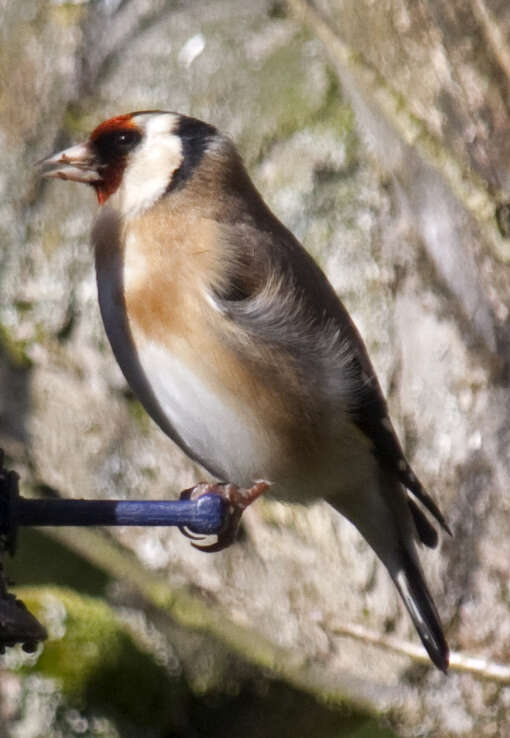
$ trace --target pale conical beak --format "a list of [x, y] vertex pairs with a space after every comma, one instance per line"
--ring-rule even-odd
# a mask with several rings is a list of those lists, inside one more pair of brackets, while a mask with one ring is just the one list
[[96, 158], [88, 143], [82, 143], [71, 147], [54, 155], [44, 159], [37, 163], [42, 177], [51, 178], [58, 178], [91, 184], [97, 183], [102, 181], [102, 177], [99, 173], [99, 166]]

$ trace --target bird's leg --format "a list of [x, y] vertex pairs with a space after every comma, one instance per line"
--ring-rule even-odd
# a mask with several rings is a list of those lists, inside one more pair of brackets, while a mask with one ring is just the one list
[[[196, 499], [205, 494], [216, 494], [223, 498], [227, 504], [224, 526], [218, 534], [216, 543], [207, 545], [199, 545], [193, 542], [191, 545], [201, 551], [211, 553], [220, 551], [231, 545], [235, 540], [239, 526], [241, 517], [245, 509], [270, 487], [270, 483], [263, 480], [258, 480], [249, 488], [244, 488], [232, 483], [209, 483], [203, 482], [181, 492], [180, 499]], [[180, 527], [181, 532], [190, 539], [199, 540], [204, 536], [197, 536], [187, 529]]]

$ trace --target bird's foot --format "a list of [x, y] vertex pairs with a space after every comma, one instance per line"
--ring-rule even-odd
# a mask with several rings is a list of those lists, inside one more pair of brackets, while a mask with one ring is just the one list
[[[216, 543], [201, 545], [191, 542], [192, 546], [201, 551], [212, 553], [220, 551], [230, 546], [235, 541], [242, 514], [246, 508], [270, 487], [270, 483], [263, 480], [258, 480], [249, 488], [244, 488], [232, 483], [209, 483], [203, 482], [181, 492], [180, 499], [193, 500], [207, 494], [216, 494], [226, 501], [227, 505], [222, 529], [217, 535]], [[196, 540], [201, 540], [206, 537], [197, 535], [186, 528], [180, 527], [181, 532], [187, 537]]]

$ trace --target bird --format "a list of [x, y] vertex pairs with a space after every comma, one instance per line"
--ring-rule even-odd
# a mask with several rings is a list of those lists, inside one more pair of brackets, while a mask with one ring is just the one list
[[148, 110], [119, 115], [99, 123], [86, 140], [40, 161], [41, 175], [88, 184], [95, 191], [99, 207], [92, 234], [100, 311], [113, 352], [130, 387], [153, 420], [186, 454], [222, 482], [247, 488], [259, 479], [258, 494], [270, 484], [270, 493], [285, 501], [306, 504], [322, 498], [357, 528], [389, 572], [432, 663], [446, 674], [450, 651], [419, 560], [418, 546], [437, 547], [438, 533], [431, 519], [451, 535], [445, 517], [412, 470], [396, 434], [381, 387], [358, 330], [321, 268], [266, 204], [251, 180], [233, 141], [208, 122], [167, 110]]

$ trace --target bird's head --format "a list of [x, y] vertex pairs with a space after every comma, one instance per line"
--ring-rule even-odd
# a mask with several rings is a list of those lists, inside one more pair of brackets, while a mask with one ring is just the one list
[[123, 213], [138, 213], [148, 208], [165, 194], [183, 187], [198, 168], [205, 154], [226, 144], [227, 140], [211, 125], [190, 117], [167, 111], [142, 111], [118, 116], [105, 121], [96, 127], [85, 142], [78, 144], [45, 159], [41, 162], [42, 176], [86, 183], [94, 188], [100, 205], [104, 204], [118, 192]]

